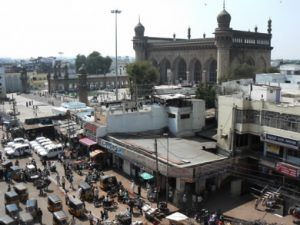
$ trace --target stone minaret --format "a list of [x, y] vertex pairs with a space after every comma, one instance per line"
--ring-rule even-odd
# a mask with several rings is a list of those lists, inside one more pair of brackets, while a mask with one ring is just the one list
[[88, 98], [87, 81], [87, 74], [86, 69], [84, 64], [82, 64], [78, 71], [79, 71], [78, 80], [79, 99], [79, 101], [84, 103], [88, 105]]
[[144, 32], [145, 30], [144, 26], [140, 23], [140, 19], [139, 22], [136, 26], [134, 30], [135, 30], [135, 35], [133, 39], [133, 47], [135, 51], [135, 55], [136, 61], [139, 61], [146, 60], [146, 40], [144, 36]]
[[27, 71], [25, 67], [22, 67], [21, 72], [20, 78], [21, 80], [22, 93], [28, 93], [29, 91], [28, 84], [28, 80]]
[[66, 63], [63, 68], [64, 68], [64, 91], [68, 92], [69, 90], [69, 75], [68, 66]]
[[218, 26], [219, 27], [215, 29], [215, 44], [217, 48], [217, 82], [219, 82], [220, 78], [226, 76], [229, 70], [230, 64], [230, 50], [232, 43], [232, 30], [230, 27], [231, 16], [230, 15], [225, 9], [225, 4], [223, 8], [223, 9], [219, 14], [217, 18]]

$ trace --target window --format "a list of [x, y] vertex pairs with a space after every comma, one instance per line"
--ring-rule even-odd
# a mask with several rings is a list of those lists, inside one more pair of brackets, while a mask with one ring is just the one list
[[181, 114], [181, 119], [186, 119], [190, 118], [190, 114]]
[[168, 113], [168, 118], [176, 118], [176, 115], [171, 113]]

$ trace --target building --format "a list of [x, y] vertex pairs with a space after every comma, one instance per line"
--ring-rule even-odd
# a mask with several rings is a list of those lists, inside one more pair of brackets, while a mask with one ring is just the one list
[[0, 67], [0, 99], [2, 99], [6, 97], [6, 86], [5, 77], [4, 68], [2, 67]]
[[231, 16], [224, 8], [217, 17], [218, 26], [215, 30], [214, 37], [206, 37], [204, 33], [203, 38], [191, 38], [191, 29], [188, 27], [187, 39], [177, 39], [175, 33], [173, 38], [152, 37], [144, 35], [145, 27], [139, 22], [135, 28], [135, 35], [133, 38], [133, 46], [137, 61], [144, 60], [149, 60], [160, 70], [160, 84], [176, 84], [181, 83], [185, 84], [204, 83], [216, 83], [223, 77], [227, 75], [230, 68], [234, 67], [240, 64], [245, 63], [255, 67], [256, 70], [263, 70], [270, 66], [271, 56], [272, 21], [268, 20], [268, 26], [267, 33], [258, 32], [258, 28], [255, 27], [254, 32], [235, 30], [230, 27]]
[[249, 94], [237, 95], [226, 95], [218, 97], [218, 138], [217, 143], [218, 147], [229, 155], [236, 156], [236, 162], [234, 174], [244, 179], [252, 182], [263, 187], [267, 184], [272, 187], [280, 188], [281, 192], [290, 204], [295, 200], [300, 200], [299, 192], [300, 176], [300, 141], [300, 107], [299, 103], [295, 103], [281, 102], [285, 98], [281, 94], [281, 88], [277, 86], [261, 85], [249, 85]]
[[[56, 61], [53, 67], [53, 72], [49, 73], [47, 77], [48, 85], [48, 92], [51, 93], [59, 92], [78, 91], [78, 83], [79, 81], [78, 76], [73, 69], [70, 68], [67, 63], [64, 63], [60, 61]], [[116, 76], [112, 74], [104, 74], [106, 75], [100, 74], [96, 75], [92, 74], [87, 76], [87, 90], [97, 90], [106, 88], [110, 89], [115, 88]], [[118, 75], [119, 88], [127, 87], [128, 83], [127, 75], [123, 73], [123, 74]]]

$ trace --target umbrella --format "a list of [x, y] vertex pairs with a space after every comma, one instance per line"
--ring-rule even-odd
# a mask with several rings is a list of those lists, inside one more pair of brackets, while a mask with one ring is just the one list
[[144, 172], [140, 174], [140, 177], [144, 179], [144, 180], [148, 180], [153, 179], [153, 175], [150, 174], [146, 172]]
[[189, 218], [185, 215], [181, 213], [177, 212], [174, 213], [166, 217], [166, 219], [167, 219], [175, 221], [183, 221]]

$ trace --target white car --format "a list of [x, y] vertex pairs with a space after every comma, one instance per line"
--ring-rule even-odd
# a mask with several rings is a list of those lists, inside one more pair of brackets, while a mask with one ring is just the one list
[[45, 148], [41, 146], [40, 147], [36, 149], [36, 152], [39, 156], [41, 151], [42, 152], [45, 151]]
[[8, 142], [7, 145], [9, 147], [13, 146], [13, 145], [18, 143], [23, 144], [30, 142], [27, 140], [29, 139], [19, 138], [15, 138], [12, 142]]
[[53, 145], [46, 148], [48, 149], [44, 149], [46, 150], [41, 152], [38, 154], [43, 158], [55, 158], [62, 154], [63, 154], [63, 145], [61, 144], [55, 144], [57, 145]]
[[38, 142], [41, 140], [46, 139], [45, 137], [41, 136], [42, 137], [38, 137], [34, 140]]
[[6, 154], [9, 158], [12, 157], [17, 157], [27, 155], [31, 155], [31, 149], [28, 143], [26, 144], [21, 144], [13, 149], [6, 152]]
[[55, 144], [51, 141], [49, 141], [41, 143], [41, 146], [44, 147], [48, 145]]
[[19, 143], [16, 143], [8, 147], [5, 147], [4, 149], [4, 153], [6, 153], [6, 152], [14, 150], [15, 148], [23, 144]]

